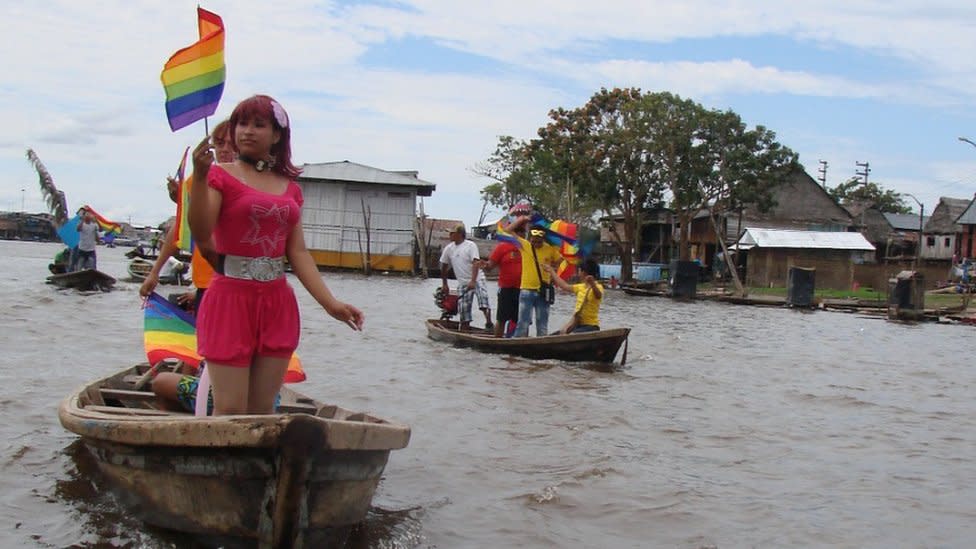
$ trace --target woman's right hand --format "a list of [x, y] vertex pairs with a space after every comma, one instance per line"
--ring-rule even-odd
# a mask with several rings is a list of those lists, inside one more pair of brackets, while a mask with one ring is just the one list
[[193, 175], [194, 181], [206, 181], [206, 177], [209, 170], [214, 161], [214, 150], [212, 145], [210, 136], [208, 135], [200, 142], [194, 150], [192, 156], [194, 170]]
[[148, 297], [154, 290], [158, 284], [158, 275], [153, 273], [149, 273], [141, 286], [140, 285], [139, 293], [143, 298]]

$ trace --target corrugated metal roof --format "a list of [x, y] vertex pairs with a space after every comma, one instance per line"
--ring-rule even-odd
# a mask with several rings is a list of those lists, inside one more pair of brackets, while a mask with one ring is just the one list
[[[919, 216], [915, 214], [883, 213], [884, 216], [895, 230], [908, 231], [919, 231]], [[930, 218], [930, 216], [924, 216], [922, 219], [922, 227], [926, 224]]]
[[752, 228], [747, 228], [738, 243], [744, 249], [748, 246], [754, 246], [764, 248], [794, 248], [817, 249], [875, 250], [874, 246], [867, 241], [861, 233], [853, 232], [831, 232]]
[[976, 199], [972, 200], [967, 207], [959, 217], [954, 222], [958, 224], [976, 225]]
[[416, 172], [397, 172], [384, 170], [348, 161], [309, 164], [303, 164], [302, 173], [298, 180], [303, 181], [334, 181], [406, 186], [432, 191], [436, 188], [435, 184], [415, 177]]

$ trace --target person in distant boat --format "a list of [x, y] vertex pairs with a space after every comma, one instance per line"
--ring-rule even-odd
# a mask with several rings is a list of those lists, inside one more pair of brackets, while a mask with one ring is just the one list
[[580, 283], [571, 285], [557, 275], [554, 267], [548, 264], [543, 267], [557, 287], [566, 292], [576, 294], [576, 302], [573, 315], [567, 323], [558, 331], [553, 334], [561, 334], [591, 332], [599, 330], [599, 310], [605, 290], [599, 280], [599, 265], [594, 259], [586, 259], [580, 267], [582, 278]]
[[520, 286], [518, 320], [514, 337], [527, 337], [534, 313], [537, 336], [548, 335], [548, 327], [549, 307], [554, 297], [554, 290], [551, 285], [550, 275], [541, 266], [548, 264], [556, 266], [562, 261], [562, 257], [556, 247], [545, 242], [545, 229], [540, 226], [529, 227], [529, 240], [518, 235], [517, 230], [530, 222], [529, 216], [521, 216], [508, 226], [503, 228], [506, 232], [513, 233], [519, 244], [522, 264]]
[[197, 182], [191, 188], [189, 220], [195, 242], [213, 242], [219, 255], [217, 270], [197, 312], [198, 353], [205, 358], [213, 390], [215, 415], [272, 413], [290, 358], [299, 344], [300, 316], [296, 297], [284, 274], [285, 258], [299, 281], [329, 315], [357, 331], [362, 330], [365, 316], [360, 309], [338, 300], [330, 291], [307, 248], [301, 223], [303, 195], [295, 180], [301, 171], [291, 163], [290, 121], [282, 105], [267, 95], [255, 95], [236, 105], [229, 122], [236, 160], [214, 165], [210, 137], [203, 140], [193, 152], [194, 176]]
[[447, 279], [447, 272], [449, 268], [454, 272], [457, 284], [460, 330], [469, 330], [472, 319], [472, 308], [474, 297], [477, 296], [479, 306], [485, 317], [485, 329], [494, 330], [491, 318], [491, 313], [485, 276], [481, 269], [480, 255], [477, 245], [472, 241], [466, 239], [466, 231], [463, 224], [458, 224], [448, 230], [451, 242], [444, 247], [440, 257], [440, 266], [443, 290], [446, 295], [449, 290]]
[[[198, 244], [194, 246], [191, 261], [191, 278], [196, 290], [180, 295], [177, 300], [178, 304], [185, 307], [192, 302], [191, 310], [197, 311], [203, 296], [213, 276], [214, 269], [204, 255], [213, 250], [213, 243], [206, 243], [202, 246]], [[176, 241], [179, 219], [176, 219], [168, 231], [152, 269], [141, 286], [139, 292], [142, 297], [147, 297], [158, 285], [160, 276], [168, 260], [179, 251]], [[225, 120], [215, 126], [211, 134], [217, 159], [221, 163], [233, 162], [235, 154], [230, 133], [229, 121]], [[179, 182], [171, 177], [167, 177], [167, 188], [170, 199], [176, 204], [179, 197]], [[192, 189], [194, 173], [186, 178], [184, 183]]]
[[[494, 327], [494, 336], [499, 337], [513, 335], [518, 318], [522, 262], [520, 250], [516, 244], [506, 241], [500, 241], [493, 250], [488, 260], [482, 262], [482, 270], [486, 272], [495, 268], [499, 268], [496, 316], [496, 323]], [[524, 238], [524, 226], [518, 228], [516, 232]], [[510, 213], [516, 213], [516, 205], [511, 208]], [[528, 206], [528, 213], [531, 213], [531, 206]]]
[[77, 225], [77, 230], [79, 234], [79, 240], [77, 248], [75, 270], [97, 269], [96, 252], [96, 247], [98, 239], [98, 225], [95, 221], [92, 212], [88, 209], [84, 207], [81, 222]]

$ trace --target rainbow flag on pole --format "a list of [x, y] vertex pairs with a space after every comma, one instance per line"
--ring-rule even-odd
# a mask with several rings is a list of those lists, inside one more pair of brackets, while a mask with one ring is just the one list
[[[198, 367], [202, 358], [197, 352], [197, 342], [195, 330], [195, 318], [153, 291], [144, 303], [144, 345], [148, 361], [152, 366], [162, 360], [169, 358], [181, 360], [193, 366]], [[297, 354], [292, 354], [284, 379], [285, 383], [295, 383], [305, 381], [306, 377], [300, 360]]]
[[188, 218], [189, 193], [192, 182], [192, 176], [184, 178], [186, 160], [189, 148], [188, 146], [183, 155], [183, 158], [177, 172], [176, 178], [179, 183], [177, 199], [177, 211], [175, 220], [176, 226], [175, 242], [178, 247], [185, 252], [190, 253], [193, 251], [193, 243]]
[[161, 75], [166, 97], [165, 107], [171, 130], [175, 131], [199, 120], [214, 114], [222, 95], [226, 77], [224, 54], [225, 29], [222, 20], [218, 15], [198, 7], [198, 22], [199, 40], [192, 45], [176, 52], [166, 63]]

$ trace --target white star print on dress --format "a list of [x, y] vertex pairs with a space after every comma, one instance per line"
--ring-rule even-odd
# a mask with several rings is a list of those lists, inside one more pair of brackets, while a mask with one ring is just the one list
[[251, 228], [244, 236], [241, 242], [254, 245], [260, 245], [265, 256], [270, 256], [275, 250], [280, 242], [286, 240], [288, 229], [288, 219], [290, 210], [288, 205], [279, 206], [275, 205], [268, 206], [253, 204], [250, 215]]

